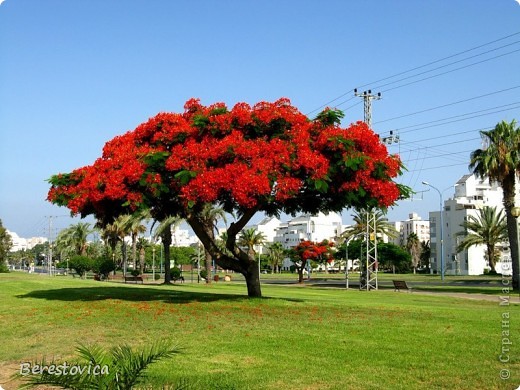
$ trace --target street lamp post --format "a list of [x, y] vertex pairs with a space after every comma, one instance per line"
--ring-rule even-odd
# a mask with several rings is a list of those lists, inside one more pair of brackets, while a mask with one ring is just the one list
[[346, 289], [349, 289], [349, 272], [348, 268], [349, 268], [348, 250], [348, 246], [353, 237], [349, 237], [345, 242], [345, 256], [346, 260], [345, 267], [345, 285]]
[[152, 252], [152, 261], [153, 263], [152, 268], [152, 278], [155, 283], [155, 242], [153, 243]]
[[441, 246], [440, 250], [441, 254], [440, 262], [441, 272], [441, 280], [444, 281], [444, 255], [443, 234], [443, 197], [441, 191], [436, 187], [425, 181], [422, 181], [422, 185], [423, 184], [432, 188], [438, 192], [440, 200], [440, 225], [441, 223], [440, 230], [440, 246]]

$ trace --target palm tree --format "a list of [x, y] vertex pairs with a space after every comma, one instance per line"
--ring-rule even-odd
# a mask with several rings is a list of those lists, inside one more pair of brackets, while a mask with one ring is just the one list
[[136, 248], [139, 252], [139, 266], [140, 274], [142, 275], [144, 271], [146, 256], [146, 248], [150, 246], [150, 244], [146, 238], [142, 237], [141, 237], [137, 240], [136, 244]]
[[497, 245], [508, 240], [506, 219], [501, 210], [497, 213], [496, 207], [486, 207], [480, 209], [477, 216], [470, 215], [467, 220], [460, 225], [466, 231], [458, 235], [466, 235], [457, 248], [458, 252], [462, 251], [476, 245], [486, 245], [486, 256], [492, 272], [496, 272], [495, 267], [497, 256]]
[[[111, 223], [106, 225], [102, 227], [101, 237], [104, 242], [111, 248], [113, 260], [116, 262], [115, 257], [117, 245], [120, 241], [123, 245], [122, 251], [125, 252], [124, 247], [124, 238], [126, 234], [126, 231], [124, 227], [123, 218], [125, 217], [119, 217]], [[123, 262], [120, 260], [118, 266], [121, 267]]]
[[56, 245], [64, 249], [69, 247], [75, 255], [85, 256], [87, 251], [88, 242], [87, 239], [90, 234], [95, 231], [91, 227], [90, 223], [82, 223], [80, 222], [65, 229], [60, 232], [56, 240]]
[[172, 226], [179, 225], [182, 221], [182, 219], [175, 216], [170, 216], [161, 221], [154, 233], [154, 241], [160, 236], [164, 251], [164, 269], [165, 273], [164, 278], [164, 284], [170, 284], [172, 279], [170, 263], [170, 247], [172, 243]]
[[431, 253], [430, 242], [429, 240], [427, 241], [422, 241], [421, 244], [421, 251], [420, 260], [422, 265], [426, 267], [426, 270], [428, 274], [430, 271], [430, 259]]
[[[89, 346], [79, 345], [76, 349], [79, 359], [75, 360], [74, 365], [86, 367], [91, 366], [99, 366], [101, 375], [92, 375], [90, 370], [69, 371], [68, 375], [57, 375], [44, 370], [37, 372], [33, 371], [25, 373], [20, 372], [17, 376], [26, 382], [25, 388], [32, 388], [41, 385], [52, 385], [52, 388], [104, 390], [124, 390], [134, 388], [142, 383], [147, 367], [157, 361], [172, 357], [176, 354], [180, 353], [180, 349], [167, 341], [160, 341], [140, 350], [134, 350], [127, 344], [115, 346], [108, 350], [96, 345]], [[44, 359], [37, 363], [39, 367], [45, 367], [51, 364], [59, 366], [64, 364], [54, 361], [49, 362]], [[182, 384], [177, 389], [185, 388]]]
[[422, 247], [418, 237], [417, 234], [413, 232], [408, 235], [406, 244], [406, 248], [408, 252], [409, 252], [411, 256], [414, 273], [415, 274], [420, 261], [421, 251]]
[[262, 245], [265, 241], [265, 236], [260, 232], [253, 228], [249, 228], [241, 232], [241, 233], [236, 243], [241, 247], [247, 248], [247, 253], [250, 258], [254, 258], [256, 252], [255, 251], [254, 247]]
[[399, 236], [399, 232], [388, 222], [382, 210], [374, 210], [356, 209], [354, 215], [352, 215], [354, 223], [355, 224], [348, 228], [342, 233], [340, 238], [347, 241], [349, 238], [364, 239], [367, 231], [367, 221], [369, 213], [373, 213], [375, 218], [376, 232], [377, 236], [381, 237], [381, 236], [385, 235], [391, 238], [396, 238]]
[[285, 257], [285, 250], [280, 242], [275, 242], [267, 245], [268, 257], [268, 262], [271, 267], [271, 273], [274, 273], [276, 267], [278, 273]]
[[[227, 223], [226, 214], [224, 210], [209, 203], [204, 205], [204, 206], [200, 215], [200, 218], [205, 229], [213, 240], [215, 239], [215, 230], [217, 230], [217, 223], [219, 219], [223, 220], [226, 225]], [[211, 283], [211, 277], [209, 277], [211, 273], [212, 263], [212, 257], [210, 253], [205, 249], [205, 267], [208, 277], [205, 279], [207, 284]]]
[[487, 143], [487, 147], [482, 149], [478, 149], [472, 152], [469, 167], [478, 176], [482, 178], [489, 178], [489, 182], [495, 182], [499, 183], [503, 191], [503, 201], [506, 217], [507, 228], [512, 261], [513, 281], [513, 289], [520, 290], [520, 269], [518, 243], [518, 229], [517, 222], [511, 211], [515, 205], [515, 178], [520, 175], [520, 129], [517, 125], [515, 119], [509, 123], [503, 121], [497, 124], [494, 129], [487, 131], [480, 131], [481, 135]]
[[142, 224], [142, 220], [149, 218], [149, 213], [147, 209], [143, 211], [133, 214], [129, 215], [125, 215], [122, 220], [123, 229], [129, 233], [131, 237], [132, 245], [132, 255], [133, 269], [136, 270], [137, 254], [137, 239], [140, 234], [146, 232], [146, 226]]

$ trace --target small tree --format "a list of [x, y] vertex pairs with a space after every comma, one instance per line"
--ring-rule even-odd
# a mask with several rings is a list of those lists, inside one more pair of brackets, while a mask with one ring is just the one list
[[69, 266], [70, 268], [75, 270], [75, 271], [80, 277], [85, 278], [86, 272], [91, 271], [94, 266], [94, 261], [90, 258], [89, 258], [85, 256], [76, 255], [78, 256], [73, 256], [69, 261]]
[[421, 244], [418, 237], [416, 233], [410, 233], [407, 239], [406, 245], [406, 249], [411, 257], [413, 271], [414, 275], [420, 262], [421, 250]]
[[12, 241], [11, 236], [7, 233], [7, 229], [4, 228], [0, 219], [0, 272], [8, 272], [7, 265], [7, 256], [12, 246]]
[[303, 272], [309, 262], [314, 261], [322, 264], [333, 260], [333, 253], [332, 249], [334, 245], [333, 243], [326, 240], [319, 243], [317, 243], [310, 241], [302, 241], [295, 247], [292, 253], [292, 259], [298, 271], [299, 277], [299, 283], [303, 283]]
[[496, 272], [495, 267], [497, 256], [497, 245], [508, 240], [508, 231], [505, 217], [501, 210], [497, 213], [496, 207], [488, 207], [486, 206], [478, 211], [478, 216], [471, 215], [460, 226], [466, 230], [458, 235], [464, 237], [457, 248], [458, 252], [465, 250], [473, 246], [482, 245], [486, 246], [486, 257], [492, 273]]
[[108, 278], [108, 275], [115, 270], [116, 266], [112, 259], [110, 259], [105, 257], [101, 257], [96, 259], [96, 260], [92, 262], [92, 271], [99, 275], [104, 279]]

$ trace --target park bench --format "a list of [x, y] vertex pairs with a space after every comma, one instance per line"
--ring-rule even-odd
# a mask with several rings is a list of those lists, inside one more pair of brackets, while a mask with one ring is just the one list
[[142, 276], [125, 276], [124, 279], [125, 284], [128, 281], [134, 281], [136, 284], [139, 280], [142, 283], [144, 283], [143, 278]]
[[407, 284], [405, 281], [401, 280], [393, 280], [394, 290], [395, 291], [406, 290], [409, 292], [411, 292], [411, 287], [407, 286]]

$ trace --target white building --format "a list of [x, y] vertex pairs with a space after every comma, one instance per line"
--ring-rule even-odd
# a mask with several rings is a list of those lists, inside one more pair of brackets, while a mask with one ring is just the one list
[[16, 252], [20, 250], [30, 250], [38, 244], [42, 244], [48, 241], [48, 239], [44, 237], [37, 237], [25, 238], [19, 237], [17, 233], [7, 230], [7, 234], [11, 236], [13, 247], [9, 250], [12, 252]]
[[[477, 217], [479, 213], [478, 210], [486, 206], [495, 207], [499, 210], [503, 210], [502, 200], [503, 196], [502, 189], [496, 183], [490, 184], [487, 179], [480, 179], [471, 173], [462, 177], [455, 185], [454, 197], [444, 201], [443, 215], [442, 238], [444, 253], [444, 266], [445, 274], [452, 275], [478, 275], [483, 274], [485, 269], [489, 269], [485, 254], [485, 249], [483, 245], [475, 246], [458, 253], [456, 249], [463, 237], [458, 234], [465, 230], [460, 226], [471, 215]], [[440, 273], [440, 265], [441, 247], [439, 238], [441, 237], [441, 216], [440, 211], [430, 212], [431, 272]], [[505, 269], [511, 269], [510, 264], [503, 267], [502, 262], [511, 263], [508, 243], [505, 243], [501, 257], [501, 261], [496, 264], [496, 269], [498, 273]], [[516, 204], [520, 199], [517, 193]]]
[[409, 219], [402, 221], [394, 222], [395, 229], [399, 232], [399, 237], [393, 240], [393, 243], [397, 245], [404, 246], [407, 244], [408, 237], [411, 233], [415, 233], [417, 236], [420, 242], [428, 242], [430, 239], [430, 220], [424, 220], [416, 213], [409, 214]]
[[276, 231], [275, 242], [280, 242], [287, 249], [295, 247], [303, 240], [307, 240], [316, 242], [320, 242], [324, 240], [335, 241], [343, 231], [341, 215], [332, 212], [327, 214], [319, 213], [315, 215], [305, 214], [290, 220], [286, 223], [281, 223]]
[[267, 217], [263, 219], [257, 224], [246, 227], [246, 229], [253, 228], [263, 235], [265, 238], [265, 242], [274, 242], [275, 237], [277, 233], [277, 229], [279, 228], [282, 223], [278, 218], [274, 217]]
[[172, 245], [178, 247], [186, 247], [198, 243], [198, 239], [195, 235], [191, 235], [189, 229], [182, 229], [178, 226], [172, 226], [171, 230], [172, 234]]

